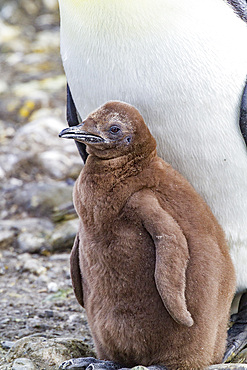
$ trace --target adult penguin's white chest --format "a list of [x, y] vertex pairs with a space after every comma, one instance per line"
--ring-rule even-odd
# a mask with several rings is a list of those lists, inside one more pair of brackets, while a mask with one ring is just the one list
[[136, 106], [144, 117], [158, 143], [158, 153], [184, 175], [202, 195], [211, 207], [225, 231], [231, 247], [232, 256], [237, 268], [239, 289], [247, 288], [247, 275], [245, 271], [247, 263], [247, 158], [246, 147], [238, 126], [240, 102], [247, 73], [247, 25], [235, 15], [230, 7], [222, 0], [60, 0], [61, 22], [61, 53], [66, 75], [76, 107], [82, 118], [108, 100], [121, 100]]

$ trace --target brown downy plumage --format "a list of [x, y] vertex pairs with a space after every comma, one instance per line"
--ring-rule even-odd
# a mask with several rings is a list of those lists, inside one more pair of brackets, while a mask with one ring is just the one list
[[156, 143], [138, 111], [130, 105], [119, 102], [109, 102], [94, 112], [79, 126], [66, 129], [59, 135], [86, 143], [89, 157], [74, 187], [74, 204], [80, 219], [80, 226], [71, 255], [71, 271], [74, 290], [79, 303], [85, 308], [99, 359], [116, 361], [126, 366], [161, 364], [170, 369], [202, 369], [208, 365], [221, 362], [225, 348], [227, 331], [228, 315], [235, 287], [235, 275], [222, 229], [206, 204], [187, 181], [169, 165], [156, 155]]

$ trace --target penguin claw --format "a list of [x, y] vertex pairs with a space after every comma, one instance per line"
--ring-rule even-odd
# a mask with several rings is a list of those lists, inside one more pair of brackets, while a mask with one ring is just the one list
[[111, 361], [108, 361], [98, 360], [92, 357], [88, 357], [84, 358], [76, 358], [65, 361], [59, 366], [59, 369], [64, 370], [64, 369], [69, 370], [117, 370], [122, 368], [122, 366], [118, 364]]
[[234, 323], [228, 331], [227, 346], [224, 356], [223, 362], [228, 362], [238, 354], [247, 344], [247, 293], [244, 293], [241, 298], [239, 305], [239, 309], [238, 313], [231, 316], [231, 321]]
[[92, 357], [87, 357], [85, 358], [74, 358], [63, 362], [59, 367], [59, 369], [64, 370], [64, 369], [69, 370], [73, 370], [75, 369], [80, 370], [84, 370], [95, 361], [97, 361]]
[[240, 324], [234, 323], [232, 327], [228, 330], [228, 342], [226, 350], [224, 355], [223, 362], [228, 362], [232, 360], [247, 344], [247, 322], [244, 326], [244, 324]]

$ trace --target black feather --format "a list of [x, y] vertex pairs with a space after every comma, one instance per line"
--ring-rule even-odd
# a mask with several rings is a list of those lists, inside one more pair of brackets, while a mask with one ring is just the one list
[[243, 93], [241, 102], [240, 113], [240, 117], [239, 121], [240, 129], [245, 141], [245, 142], [247, 146], [247, 82], [246, 82]]
[[[75, 126], [79, 124], [76, 107], [75, 106], [70, 89], [68, 83], [67, 86], [67, 121], [69, 126]], [[88, 154], [86, 151], [86, 145], [82, 143], [75, 141], [76, 144], [80, 155], [85, 164]]]

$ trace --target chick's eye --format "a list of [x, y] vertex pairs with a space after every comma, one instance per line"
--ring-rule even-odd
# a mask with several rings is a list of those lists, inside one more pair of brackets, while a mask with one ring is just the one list
[[110, 128], [110, 132], [114, 134], [118, 133], [120, 130], [121, 129], [117, 126], [111, 126]]

